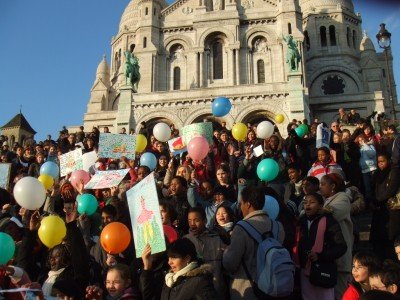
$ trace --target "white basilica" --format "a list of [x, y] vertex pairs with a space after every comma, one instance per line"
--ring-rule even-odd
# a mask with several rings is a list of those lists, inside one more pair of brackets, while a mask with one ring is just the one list
[[[159, 122], [174, 123], [177, 128], [207, 119], [216, 123], [226, 120], [228, 128], [236, 122], [254, 123], [266, 118], [272, 119], [277, 113], [285, 115], [285, 122], [280, 125], [283, 133], [288, 122], [292, 119], [317, 118], [329, 122], [337, 117], [338, 107], [355, 108], [363, 117], [375, 110], [390, 112], [388, 85], [389, 73], [393, 85], [392, 57], [389, 51], [389, 69], [387, 69], [383, 53], [377, 53], [371, 40], [362, 30], [360, 14], [355, 12], [352, 0], [178, 0], [169, 5], [163, 0], [131, 0], [121, 18], [118, 34], [112, 38], [111, 66], [104, 59], [99, 64], [84, 120], [84, 126], [88, 131], [93, 126], [108, 126], [111, 132], [119, 132], [121, 128], [136, 129], [143, 120], [150, 125]], [[124, 51], [131, 51], [139, 60], [141, 77], [136, 94], [126, 83]], [[213, 118], [211, 114], [211, 101], [218, 96], [227, 96], [234, 105], [229, 115], [223, 118]], [[284, 38], [292, 34], [302, 57], [297, 70], [291, 70], [286, 62], [288, 47]], [[397, 104], [397, 96], [394, 90], [394, 97]]]

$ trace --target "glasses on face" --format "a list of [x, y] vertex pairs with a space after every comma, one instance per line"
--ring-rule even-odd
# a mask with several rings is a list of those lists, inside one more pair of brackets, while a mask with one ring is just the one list
[[357, 271], [367, 268], [364, 266], [360, 266], [352, 265], [352, 269], [356, 271]]

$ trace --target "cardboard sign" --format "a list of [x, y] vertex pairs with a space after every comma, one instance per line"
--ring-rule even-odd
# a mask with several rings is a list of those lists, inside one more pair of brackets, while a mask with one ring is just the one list
[[101, 133], [100, 135], [99, 142], [98, 157], [105, 158], [111, 158], [118, 159], [122, 157], [120, 156], [124, 156], [130, 159], [135, 159], [136, 139], [135, 135], [118, 134], [106, 133]]
[[76, 170], [80, 170], [83, 169], [82, 150], [80, 148], [73, 151], [71, 151], [60, 156], [60, 171], [61, 177], [65, 176], [70, 173]]
[[127, 192], [128, 203], [132, 225], [132, 231], [134, 236], [134, 240], [137, 258], [141, 257], [144, 247], [148, 244], [151, 246], [152, 254], [161, 252], [166, 250], [166, 247], [163, 228], [162, 224], [157, 191], [155, 182], [154, 173], [153, 172], [129, 190]]
[[95, 151], [91, 151], [91, 152], [86, 153], [82, 155], [83, 165], [83, 170], [87, 171], [88, 172], [90, 171], [91, 167], [93, 167], [97, 161], [98, 160], [98, 156], [96, 152]]
[[193, 137], [197, 136], [201, 136], [205, 137], [210, 145], [214, 144], [213, 143], [213, 127], [211, 122], [206, 122], [202, 123], [197, 123], [189, 125], [183, 127], [182, 131], [183, 143], [184, 145], [188, 145], [188, 144]]
[[93, 176], [87, 184], [85, 185], [85, 189], [101, 189], [113, 187], [119, 185], [119, 184], [124, 178], [129, 171], [129, 169], [124, 169], [120, 170], [100, 171], [99, 171], [95, 174]]
[[0, 163], [0, 187], [7, 190], [9, 185], [10, 176], [11, 170], [11, 163]]
[[170, 140], [168, 142], [170, 152], [174, 155], [178, 155], [182, 153], [187, 152], [187, 148], [186, 147], [183, 143], [183, 139], [182, 137], [178, 137]]

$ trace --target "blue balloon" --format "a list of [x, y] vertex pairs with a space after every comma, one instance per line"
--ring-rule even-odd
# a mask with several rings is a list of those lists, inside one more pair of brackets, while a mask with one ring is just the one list
[[151, 152], [147, 152], [143, 154], [142, 154], [140, 158], [140, 164], [141, 166], [145, 166], [149, 167], [152, 172], [156, 167], [157, 165], [157, 160], [156, 156], [152, 153]]
[[1, 232], [0, 233], [0, 265], [4, 265], [14, 256], [15, 248], [15, 243], [11, 236], [5, 233]]
[[98, 206], [98, 202], [96, 198], [96, 197], [91, 194], [82, 194], [77, 197], [78, 206], [77, 209], [80, 215], [81, 214], [85, 214], [89, 216], [94, 214], [97, 210]]
[[266, 181], [270, 181], [274, 180], [277, 176], [279, 172], [279, 167], [276, 161], [270, 158], [269, 158], [262, 160], [257, 166], [257, 174], [260, 180]]
[[267, 213], [270, 218], [274, 220], [278, 217], [279, 213], [279, 204], [275, 198], [271, 196], [267, 195], [265, 197], [265, 202], [264, 206], [262, 210]]
[[232, 106], [231, 103], [228, 98], [224, 97], [217, 97], [212, 103], [212, 114], [217, 117], [222, 117], [226, 115], [230, 112]]
[[55, 179], [57, 179], [59, 175], [59, 168], [57, 164], [51, 161], [47, 161], [42, 165], [40, 169], [40, 173], [41, 175], [44, 174], [48, 175], [54, 178]]

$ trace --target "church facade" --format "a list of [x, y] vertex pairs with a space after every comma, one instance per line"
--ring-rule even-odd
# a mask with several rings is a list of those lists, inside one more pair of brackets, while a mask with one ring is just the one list
[[[362, 31], [360, 14], [356, 13], [351, 0], [178, 0], [169, 5], [163, 0], [131, 0], [127, 6], [121, 18], [118, 34], [112, 38], [111, 61], [110, 67], [105, 58], [99, 64], [84, 120], [85, 129], [108, 126], [111, 132], [120, 132], [121, 128], [136, 129], [144, 121], [151, 125], [161, 121], [174, 124], [178, 128], [196, 122], [207, 120], [215, 123], [226, 122], [228, 128], [237, 122], [254, 123], [267, 119], [273, 120], [275, 114], [284, 114], [285, 120], [280, 129], [284, 134], [287, 123], [294, 118], [299, 120], [315, 118], [329, 122], [336, 118], [339, 107], [354, 108], [362, 115], [370, 114], [373, 110], [391, 112], [387, 85], [388, 73], [393, 81], [392, 56], [387, 70], [383, 54], [377, 53], [369, 37]], [[131, 52], [139, 61], [141, 78], [136, 93], [126, 81], [125, 72], [125, 51]], [[211, 113], [211, 101], [218, 96], [225, 96], [231, 100], [233, 107], [229, 115], [222, 118], [214, 118]], [[290, 35], [294, 40], [301, 58], [298, 65], [292, 68], [289, 47], [286, 41]]]

